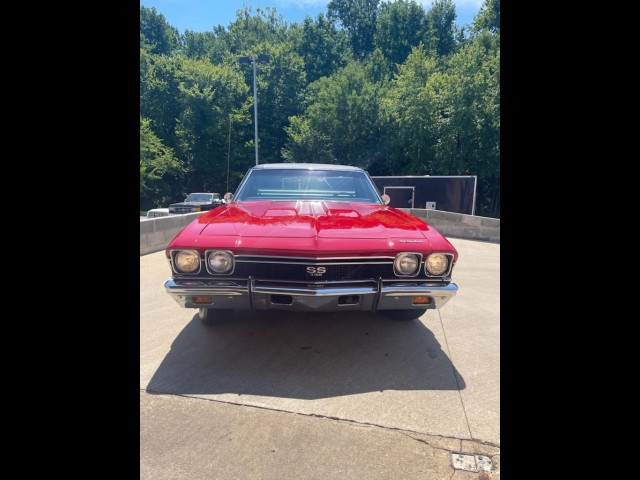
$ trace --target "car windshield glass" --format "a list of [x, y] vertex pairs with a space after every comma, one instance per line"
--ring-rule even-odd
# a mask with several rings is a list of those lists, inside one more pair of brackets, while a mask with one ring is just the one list
[[212, 200], [213, 194], [193, 193], [188, 195], [185, 201], [188, 202], [211, 202]]
[[248, 177], [241, 185], [234, 199], [236, 201], [265, 200], [322, 200], [381, 203], [378, 193], [367, 175], [360, 171], [305, 170], [299, 169], [265, 169], [251, 171]]

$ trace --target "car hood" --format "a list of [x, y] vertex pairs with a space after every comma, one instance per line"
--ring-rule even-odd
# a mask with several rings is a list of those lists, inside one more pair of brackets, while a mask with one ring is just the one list
[[239, 202], [225, 207], [217, 214], [204, 215], [199, 219], [199, 223], [206, 223], [199, 235], [206, 236], [234, 235], [247, 238], [255, 237], [264, 238], [305, 238], [362, 239], [386, 239], [399, 237], [406, 239], [425, 239], [421, 231], [427, 229], [426, 225], [415, 218], [385, 205], [343, 202], [317, 201], [257, 201], [255, 202]]

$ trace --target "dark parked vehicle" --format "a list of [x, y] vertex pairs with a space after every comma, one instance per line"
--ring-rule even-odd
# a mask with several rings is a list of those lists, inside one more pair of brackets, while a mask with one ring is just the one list
[[174, 203], [169, 206], [169, 214], [183, 214], [210, 210], [223, 204], [224, 202], [219, 193], [190, 193], [187, 197], [184, 202]]

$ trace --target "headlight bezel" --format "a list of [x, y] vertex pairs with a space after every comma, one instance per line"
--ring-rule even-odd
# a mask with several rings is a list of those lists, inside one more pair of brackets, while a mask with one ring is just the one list
[[[230, 275], [234, 273], [235, 267], [235, 256], [232, 252], [228, 250], [218, 249], [213, 249], [205, 251], [205, 266], [208, 273], [212, 275]], [[230, 259], [231, 267], [227, 271], [221, 272], [217, 272], [211, 267], [210, 262], [210, 256], [219, 253], [227, 255]]]
[[[199, 252], [195, 249], [177, 249], [171, 251], [172, 265], [175, 273], [180, 274], [194, 275], [200, 273], [202, 264], [202, 260]], [[191, 252], [196, 254], [198, 259], [198, 263], [197, 268], [191, 271], [180, 268], [178, 264], [178, 258], [180, 254], [185, 252]]]
[[[450, 253], [442, 252], [433, 252], [425, 257], [424, 262], [424, 270], [427, 277], [433, 277], [442, 278], [450, 276], [453, 265], [453, 261], [454, 255]], [[444, 256], [447, 262], [446, 266], [442, 272], [437, 274], [430, 271], [428, 267], [429, 263], [429, 258], [435, 255], [440, 255]]]
[[[422, 254], [417, 252], [400, 252], [396, 254], [393, 263], [393, 269], [394, 273], [397, 277], [404, 278], [411, 278], [415, 277], [419, 275], [422, 261]], [[397, 267], [400, 257], [410, 255], [415, 257], [417, 263], [417, 267], [413, 273], [402, 273]]]

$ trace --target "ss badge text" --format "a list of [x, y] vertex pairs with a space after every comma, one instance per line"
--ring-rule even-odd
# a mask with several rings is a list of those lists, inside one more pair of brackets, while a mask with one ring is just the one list
[[319, 277], [326, 273], [326, 267], [316, 267], [310, 266], [305, 268], [308, 274], [315, 277]]

